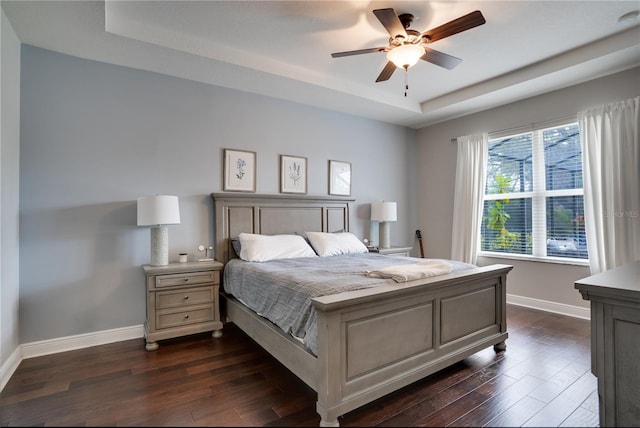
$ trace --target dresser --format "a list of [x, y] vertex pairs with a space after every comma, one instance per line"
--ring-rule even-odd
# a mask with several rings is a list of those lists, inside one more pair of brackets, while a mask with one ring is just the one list
[[576, 281], [575, 286], [581, 294], [583, 298], [591, 302], [591, 371], [598, 378], [599, 414], [601, 427], [625, 426], [640, 426], [640, 260], [629, 264]]
[[142, 265], [146, 278], [146, 317], [145, 330], [146, 350], [151, 351], [158, 349], [157, 341], [201, 332], [212, 331], [212, 336], [216, 338], [221, 337], [223, 325], [221, 321], [219, 306], [219, 295], [220, 275], [223, 265], [215, 261], [200, 262], [172, 263], [165, 266]]

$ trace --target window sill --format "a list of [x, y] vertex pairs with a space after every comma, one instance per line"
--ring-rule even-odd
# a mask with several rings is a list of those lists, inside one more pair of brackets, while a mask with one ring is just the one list
[[517, 260], [536, 262], [572, 265], [589, 267], [590, 265], [588, 259], [563, 258], [559, 257], [541, 257], [529, 255], [517, 254], [511, 254], [496, 252], [489, 252], [483, 251], [478, 253], [479, 257], [493, 258]]

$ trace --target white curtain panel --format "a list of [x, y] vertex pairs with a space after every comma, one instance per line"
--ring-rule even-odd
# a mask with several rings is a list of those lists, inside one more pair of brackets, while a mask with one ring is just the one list
[[639, 97], [595, 107], [578, 114], [583, 154], [585, 229], [589, 253], [591, 274], [599, 273], [631, 262], [640, 258], [640, 188]]
[[451, 259], [475, 264], [479, 245], [480, 233], [483, 211], [483, 202], [488, 154], [488, 133], [457, 137], [457, 158], [454, 203]]

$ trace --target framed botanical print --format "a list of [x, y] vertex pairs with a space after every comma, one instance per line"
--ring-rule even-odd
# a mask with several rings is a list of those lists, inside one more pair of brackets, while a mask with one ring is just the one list
[[223, 191], [256, 192], [256, 152], [231, 149], [224, 149], [224, 180]]
[[280, 155], [280, 193], [292, 193], [307, 194], [307, 158], [303, 157], [298, 157], [286, 155]]
[[329, 160], [329, 195], [350, 196], [351, 194], [351, 163], [333, 160]]

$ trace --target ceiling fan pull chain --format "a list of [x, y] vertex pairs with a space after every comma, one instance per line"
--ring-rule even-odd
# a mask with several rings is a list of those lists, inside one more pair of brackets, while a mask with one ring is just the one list
[[407, 97], [408, 88], [408, 66], [405, 66], [405, 74], [404, 78], [405, 82], [405, 89], [404, 96]]

